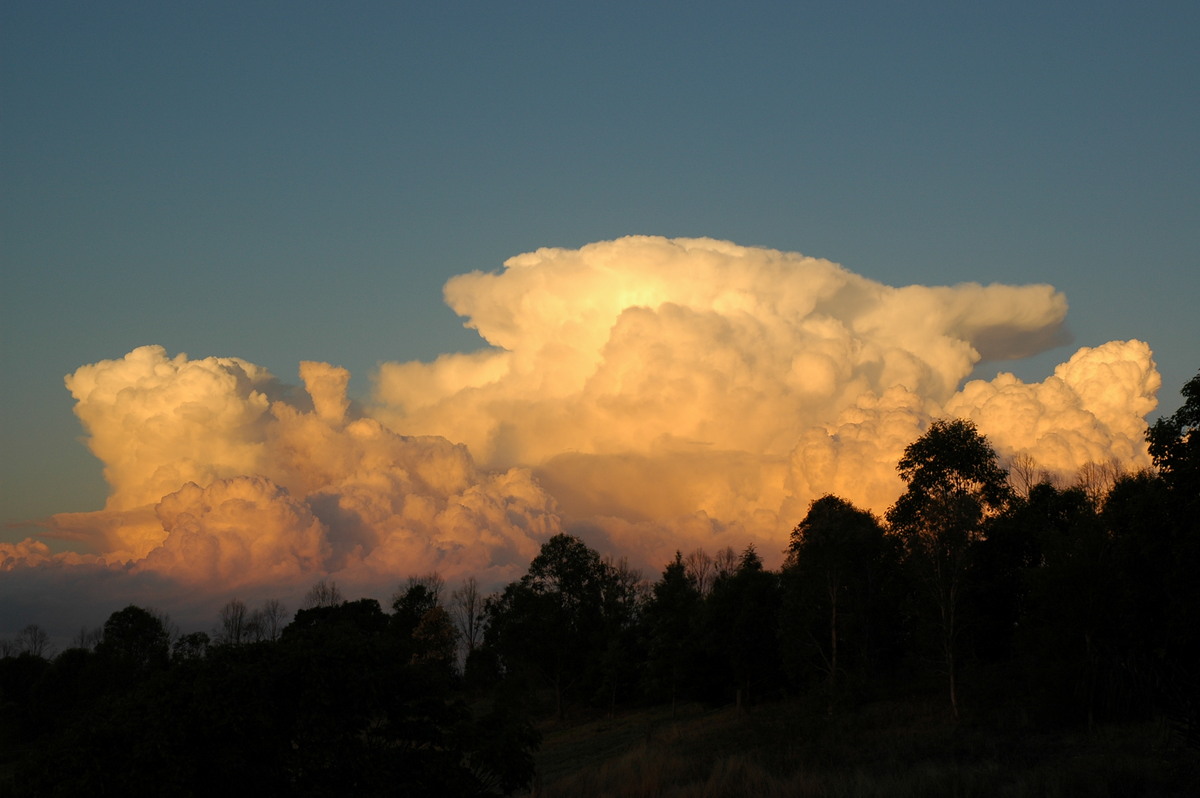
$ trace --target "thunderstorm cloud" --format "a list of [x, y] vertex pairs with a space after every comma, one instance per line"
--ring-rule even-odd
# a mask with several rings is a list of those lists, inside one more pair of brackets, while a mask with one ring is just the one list
[[470, 574], [495, 582], [517, 576], [547, 537], [567, 529], [654, 572], [678, 549], [757, 546], [764, 554], [780, 551], [811, 500], [831, 491], [881, 514], [902, 490], [894, 464], [934, 417], [972, 418], [1005, 460], [1020, 457], [1064, 481], [1091, 462], [1135, 469], [1149, 465], [1143, 434], [1160, 382], [1149, 347], [1140, 341], [1115, 341], [1081, 349], [1042, 383], [1026, 383], [1005, 372], [988, 381], [968, 379], [980, 364], [1026, 357], [1063, 343], [1067, 301], [1052, 285], [888, 286], [823, 259], [715, 240], [632, 237], [570, 249], [543, 249], [509, 259], [501, 271], [464, 273], [445, 284], [445, 300], [486, 343], [476, 352], [446, 354], [431, 362], [383, 363], [372, 396], [351, 400], [346, 370], [325, 363], [302, 362], [297, 387], [238, 357], [189, 358], [152, 345], [80, 368], [65, 379], [92, 451], [102, 462], [111, 493], [102, 511], [52, 516], [47, 533], [78, 541], [79, 553], [53, 554], [38, 540], [0, 545], [0, 570], [77, 569], [225, 590], [333, 576], [350, 584], [383, 585], [435, 569], [451, 579]]

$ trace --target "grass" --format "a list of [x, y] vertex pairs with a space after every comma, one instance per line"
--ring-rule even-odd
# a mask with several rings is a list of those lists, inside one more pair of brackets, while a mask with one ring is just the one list
[[1036, 733], [1018, 728], [949, 722], [937, 701], [878, 701], [828, 718], [817, 703], [795, 700], [760, 706], [745, 714], [730, 707], [712, 710], [689, 704], [672, 717], [669, 707], [645, 709], [610, 718], [596, 718], [543, 728], [543, 745], [536, 758], [539, 776], [533, 794], [540, 798], [628, 796], [643, 798], [830, 796], [1013, 796], [1190, 796], [1200, 794], [1200, 752], [1181, 746], [1160, 722], [1104, 727], [1091, 731]]

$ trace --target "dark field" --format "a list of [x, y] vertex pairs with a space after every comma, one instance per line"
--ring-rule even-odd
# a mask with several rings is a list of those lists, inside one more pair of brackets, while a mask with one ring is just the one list
[[1184, 796], [1196, 795], [1200, 789], [1200, 751], [1189, 749], [1164, 721], [1100, 726], [1091, 731], [1021, 732], [1020, 718], [950, 721], [942, 703], [878, 701], [828, 718], [819, 703], [791, 700], [754, 707], [748, 713], [731, 707], [709, 710], [694, 704], [679, 708], [674, 715], [665, 707], [543, 727], [543, 745], [535, 758], [539, 770], [537, 796], [757, 796]]

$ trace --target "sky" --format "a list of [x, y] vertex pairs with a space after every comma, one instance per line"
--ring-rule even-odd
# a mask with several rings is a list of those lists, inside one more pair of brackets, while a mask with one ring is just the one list
[[772, 563], [811, 499], [833, 490], [881, 513], [900, 490], [893, 463], [933, 416], [970, 416], [1007, 459], [1024, 453], [1063, 477], [1090, 460], [1144, 467], [1144, 423], [1180, 406], [1179, 390], [1200, 368], [1200, 9], [1193, 3], [519, 3], [8, 3], [0, 6], [0, 388], [0, 637], [32, 621], [66, 636], [132, 601], [162, 608], [196, 629], [230, 596], [295, 598], [320, 575], [383, 599], [411, 573], [477, 574], [494, 585], [519, 575], [546, 536], [568, 530], [654, 574], [676, 548], [756, 545]]

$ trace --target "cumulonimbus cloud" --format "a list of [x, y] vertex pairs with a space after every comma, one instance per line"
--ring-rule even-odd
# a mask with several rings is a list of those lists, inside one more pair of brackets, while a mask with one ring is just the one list
[[[480, 470], [465, 447], [440, 437], [399, 435], [369, 417], [350, 417], [346, 370], [319, 363], [301, 363], [302, 391], [284, 386], [264, 369], [234, 358], [191, 359], [146, 345], [121, 358], [84, 366], [67, 379], [94, 453], [103, 461], [112, 492], [104, 510], [53, 516], [50, 531], [88, 544], [104, 561], [138, 571], [156, 571], [185, 582], [230, 588], [262, 581], [288, 581], [336, 572], [353, 581], [394, 580], [396, 575], [439, 569], [508, 575], [532, 558], [541, 542], [560, 528], [555, 504], [525, 469]], [[0, 550], [0, 562], [38, 564], [50, 558], [43, 545], [28, 541]]]
[[[937, 416], [973, 418], [1004, 458], [1025, 455], [1066, 478], [1088, 462], [1115, 459], [1127, 469], [1148, 465], [1143, 435], [1160, 381], [1148, 346], [1135, 340], [1082, 349], [1043, 383], [1027, 383], [1002, 372], [994, 380], [963, 383], [981, 362], [1023, 357], [1062, 343], [1067, 300], [1049, 285], [887, 286], [825, 260], [715, 240], [632, 237], [573, 249], [544, 249], [511, 258], [498, 272], [463, 274], [446, 283], [445, 299], [487, 343], [476, 352], [444, 355], [431, 362], [384, 363], [367, 402], [351, 403], [346, 370], [321, 363], [301, 363], [303, 390], [283, 384], [263, 368], [236, 358], [191, 359], [150, 346], [78, 369], [66, 379], [92, 450], [103, 463], [111, 492], [104, 510], [52, 517], [50, 532], [89, 541], [99, 560], [196, 584], [234, 585], [331, 573], [366, 583], [428, 571], [509, 578], [522, 569], [548, 535], [567, 528], [655, 570], [677, 549], [756, 543], [767, 556], [781, 549], [811, 500], [831, 491], [881, 513], [901, 492], [894, 466], [902, 451]], [[55, 558], [29, 541], [0, 547], [1, 567], [32, 567]]]

